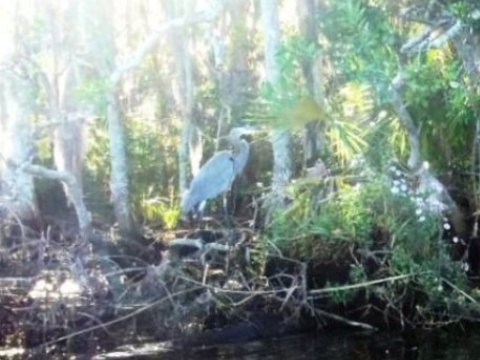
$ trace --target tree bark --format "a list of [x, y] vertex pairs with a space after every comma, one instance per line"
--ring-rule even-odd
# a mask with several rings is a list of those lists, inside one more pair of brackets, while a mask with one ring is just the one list
[[70, 181], [63, 181], [67, 201], [74, 206], [82, 232], [86, 232], [87, 224], [83, 214], [86, 208], [83, 199], [83, 164], [86, 154], [86, 117], [81, 113], [86, 113], [77, 102], [74, 95], [77, 87], [81, 80], [82, 67], [77, 64], [78, 59], [76, 54], [69, 50], [76, 47], [81, 37], [82, 30], [80, 26], [81, 21], [77, 18], [68, 19], [71, 15], [79, 12], [83, 4], [71, 3], [63, 11], [55, 10], [50, 6], [48, 10], [52, 39], [53, 61], [55, 65], [50, 76], [44, 76], [44, 85], [47, 89], [50, 116], [51, 120], [58, 124], [55, 128], [53, 136], [54, 149], [53, 154], [55, 166], [59, 172], [68, 174], [75, 179], [74, 184]]
[[[279, 51], [281, 34], [279, 25], [278, 4], [276, 0], [261, 0], [261, 14], [263, 27], [265, 64], [266, 81], [271, 84], [274, 89], [279, 87], [280, 72], [280, 68], [276, 57]], [[286, 188], [292, 175], [291, 138], [290, 132], [286, 130], [276, 129], [271, 130], [270, 138], [272, 143], [274, 159], [272, 186], [272, 208], [283, 207], [283, 203], [286, 193]]]
[[33, 112], [32, 107], [34, 100], [32, 85], [25, 73], [15, 74], [11, 72], [4, 75], [3, 90], [3, 100], [4, 108], [2, 112], [2, 125], [0, 131], [1, 142], [0, 146], [3, 166], [2, 171], [1, 184], [2, 204], [11, 215], [27, 221], [35, 219], [38, 213], [34, 189], [33, 175], [25, 172], [22, 167], [31, 163], [34, 155], [33, 136], [31, 120]]
[[407, 132], [410, 145], [410, 155], [407, 164], [410, 169], [415, 170], [419, 169], [422, 163], [422, 159], [420, 145], [419, 130], [415, 124], [403, 100], [402, 95], [404, 84], [404, 79], [401, 70], [396, 76], [392, 82], [392, 100], [393, 106], [402, 125]]
[[232, 0], [229, 4], [229, 12], [231, 21], [230, 40], [230, 46], [227, 50], [227, 65], [225, 77], [227, 77], [226, 81], [224, 97], [230, 109], [232, 120], [235, 123], [244, 118], [248, 107], [248, 92], [253, 82], [253, 75], [249, 65], [249, 56], [251, 55], [250, 44], [251, 36], [248, 24], [246, 21], [251, 4], [249, 1], [241, 0]]
[[18, 4], [10, 9], [14, 15], [9, 18], [3, 25], [3, 49], [1, 61], [3, 66], [0, 70], [0, 190], [0, 207], [7, 212], [6, 216], [12, 216], [18, 219], [27, 221], [35, 219], [38, 213], [35, 195], [33, 178], [30, 174], [26, 173], [18, 166], [11, 166], [11, 161], [22, 166], [31, 163], [35, 153], [34, 149], [32, 125], [33, 106], [35, 98], [34, 89], [27, 69], [23, 61], [16, 61], [15, 57], [19, 54], [21, 41], [19, 31], [22, 15], [22, 7]]
[[[323, 109], [326, 107], [326, 103], [324, 91], [324, 77], [322, 73], [322, 55], [318, 54], [315, 58], [310, 58], [302, 59], [302, 70], [309, 90], [312, 95], [315, 102]], [[316, 121], [306, 124], [305, 128], [304, 151], [304, 165], [308, 167], [313, 166], [317, 159], [319, 158], [325, 144], [324, 128], [320, 124], [320, 119], [316, 119]], [[315, 20], [316, 0], [299, 0], [297, 4], [298, 18], [298, 25], [301, 33], [306, 40], [308, 44], [317, 44], [318, 28]]]
[[111, 199], [113, 206], [115, 216], [120, 228], [124, 232], [130, 232], [132, 228], [129, 206], [129, 194], [128, 173], [125, 138], [125, 132], [123, 122], [123, 118], [119, 102], [119, 88], [120, 76], [112, 76], [109, 86], [107, 97], [107, 113], [109, 140], [110, 158], [111, 168], [110, 181]]
[[[176, 75], [172, 85], [173, 89], [174, 98], [178, 108], [178, 114], [182, 121], [181, 141], [178, 152], [179, 162], [179, 190], [181, 195], [188, 189], [189, 177], [189, 167], [194, 172], [198, 169], [201, 159], [197, 159], [196, 155], [198, 155], [194, 150], [194, 146], [200, 143], [193, 144], [191, 141], [195, 132], [193, 121], [194, 103], [195, 99], [193, 73], [193, 64], [192, 57], [190, 53], [190, 45], [191, 41], [185, 28], [179, 27], [172, 30], [169, 35], [169, 39], [172, 50]], [[173, 18], [183, 15], [187, 18], [191, 15], [193, 9], [187, 8], [185, 1], [176, 2], [166, 1], [164, 5], [170, 17]], [[201, 151], [201, 146], [195, 148]]]

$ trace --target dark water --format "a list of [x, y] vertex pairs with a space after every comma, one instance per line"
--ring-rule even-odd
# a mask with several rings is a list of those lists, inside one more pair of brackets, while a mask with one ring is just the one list
[[294, 336], [284, 338], [230, 345], [225, 345], [203, 348], [197, 348], [169, 351], [161, 344], [147, 344], [140, 347], [125, 348], [116, 352], [97, 357], [95, 359], [115, 359], [144, 360], [156, 359], [171, 360], [201, 360], [212, 359], [235, 360], [269, 360], [324, 359], [357, 360], [380, 359], [384, 360], [393, 359], [419, 359], [424, 360], [443, 359], [447, 360], [456, 359], [465, 360], [480, 359], [480, 332], [467, 335], [461, 331], [453, 333], [436, 331], [404, 335], [392, 333], [342, 333]]

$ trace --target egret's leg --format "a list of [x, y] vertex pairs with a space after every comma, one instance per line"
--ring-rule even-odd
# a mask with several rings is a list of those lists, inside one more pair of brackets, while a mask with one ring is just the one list
[[188, 223], [190, 227], [198, 227], [203, 219], [204, 210], [206, 205], [206, 201], [204, 201], [194, 206], [192, 210], [188, 214], [184, 215], [185, 219]]
[[225, 226], [230, 227], [234, 226], [233, 225], [233, 220], [231, 214], [229, 214], [228, 205], [228, 192], [225, 192], [222, 197], [222, 202], [224, 214], [225, 222]]
[[199, 203], [196, 209], [195, 220], [197, 228], [198, 226], [203, 227], [202, 223], [204, 220], [204, 216], [206, 205], [206, 201], [203, 201]]
[[204, 211], [206, 206], [206, 201], [203, 201], [199, 204], [198, 209], [199, 217], [202, 218], [203, 218]]
[[228, 203], [227, 192], [224, 192], [222, 198], [222, 202], [224, 214], [225, 216], [229, 216], [228, 209]]

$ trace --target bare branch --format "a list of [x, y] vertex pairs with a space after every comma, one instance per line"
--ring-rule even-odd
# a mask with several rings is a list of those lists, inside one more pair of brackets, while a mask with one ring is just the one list
[[[419, 36], [410, 40], [401, 47], [401, 53], [409, 55], [422, 52], [431, 49], [439, 48], [443, 46], [459, 34], [463, 27], [462, 21], [458, 20], [452, 23], [452, 20], [447, 20], [443, 19], [443, 20], [431, 27], [427, 27]], [[445, 30], [446, 24], [448, 26]]]
[[409, 137], [410, 147], [410, 156], [408, 162], [409, 167], [412, 169], [418, 168], [421, 164], [421, 156], [420, 147], [419, 130], [415, 124], [402, 98], [401, 94], [404, 84], [404, 80], [403, 75], [400, 71], [393, 80], [391, 85], [393, 105], [399, 120], [407, 131]]
[[315, 313], [321, 316], [332, 319], [333, 320], [352, 327], [359, 328], [363, 328], [361, 329], [372, 331], [377, 330], [377, 328], [366, 323], [351, 320], [339, 315], [335, 314], [319, 309], [314, 309]]
[[118, 66], [114, 71], [110, 77], [110, 81], [112, 88], [115, 88], [119, 83], [122, 77], [135, 68], [140, 65], [140, 64], [150, 51], [156, 46], [159, 39], [166, 33], [178, 27], [190, 26], [197, 23], [213, 21], [220, 14], [223, 7], [223, 0], [221, 5], [222, 5], [210, 12], [206, 11], [199, 12], [191, 16], [186, 16], [172, 20], [160, 26], [155, 30], [152, 33], [128, 60]]
[[10, 161], [7, 161], [8, 166], [14, 166], [19, 168], [19, 169], [37, 177], [61, 181], [63, 183], [67, 186], [71, 195], [71, 201], [75, 208], [80, 230], [82, 236], [86, 236], [88, 230], [91, 222], [91, 215], [86, 208], [82, 197], [80, 188], [74, 176], [66, 172], [49, 169], [42, 166], [27, 163], [19, 165], [14, 164]]
[[[410, 55], [426, 51], [431, 49], [440, 48], [457, 36], [464, 28], [464, 24], [460, 19], [456, 19], [453, 15], [444, 12], [443, 16], [434, 23], [428, 21], [426, 29], [421, 34], [405, 43], [400, 50], [402, 54]], [[480, 10], [476, 10], [468, 15], [468, 18], [474, 21], [480, 19]], [[414, 20], [418, 22], [420, 20]]]

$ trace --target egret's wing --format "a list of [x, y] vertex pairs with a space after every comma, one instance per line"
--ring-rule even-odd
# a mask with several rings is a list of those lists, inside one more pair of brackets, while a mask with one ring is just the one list
[[193, 209], [196, 205], [205, 200], [211, 199], [228, 190], [230, 187], [235, 175], [234, 162], [231, 151], [222, 151], [217, 153], [202, 166], [197, 174], [192, 181], [189, 189], [185, 195], [182, 202], [182, 209], [186, 214]]

